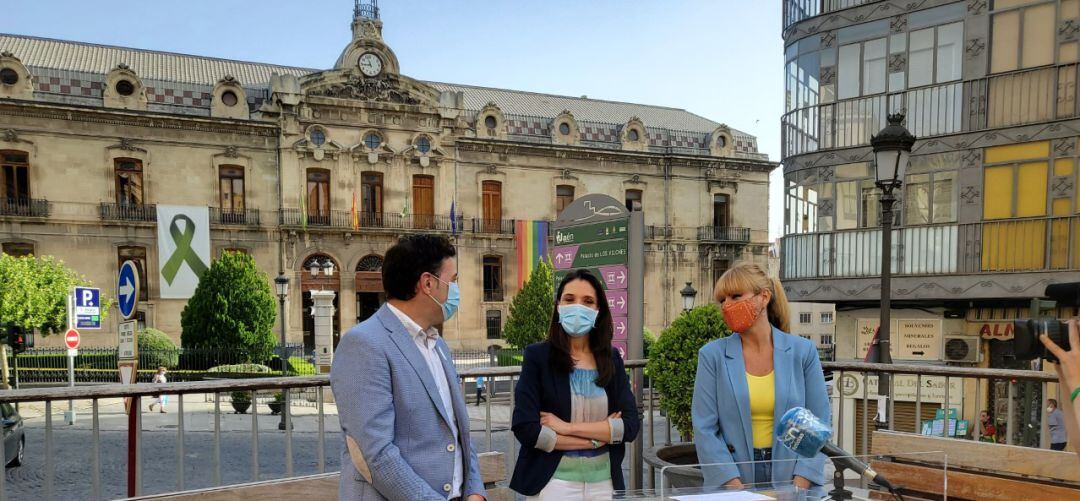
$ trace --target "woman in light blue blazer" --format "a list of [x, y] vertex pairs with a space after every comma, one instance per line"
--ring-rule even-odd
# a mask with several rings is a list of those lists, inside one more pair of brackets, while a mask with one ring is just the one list
[[755, 264], [738, 264], [723, 274], [716, 284], [714, 296], [721, 305], [725, 322], [734, 334], [709, 343], [700, 349], [692, 408], [695, 445], [699, 463], [717, 465], [703, 468], [706, 485], [741, 488], [749, 484], [790, 483], [819, 495], [824, 492], [824, 456], [803, 459], [774, 439], [775, 423], [792, 407], [806, 407], [825, 423], [831, 424], [831, 412], [823, 373], [816, 348], [810, 340], [789, 334], [789, 308], [781, 285]]

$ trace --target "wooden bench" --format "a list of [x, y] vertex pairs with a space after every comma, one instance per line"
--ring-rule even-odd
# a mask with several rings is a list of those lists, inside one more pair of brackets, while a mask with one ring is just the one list
[[[937, 498], [943, 495], [946, 483], [942, 476], [947, 475], [948, 499], [1002, 501], [1026, 499], [1080, 499], [1080, 466], [1074, 453], [948, 438], [934, 437], [887, 431], [878, 431], [873, 434], [871, 454], [885, 458], [872, 461], [871, 466], [893, 483], [905, 487], [905, 496]], [[940, 450], [943, 454], [916, 454]], [[947, 462], [947, 470], [943, 470], [943, 462]]]
[[[235, 485], [135, 498], [141, 500], [226, 501], [250, 501], [254, 499], [280, 500], [293, 499], [301, 500], [308, 499], [314, 500], [337, 499], [339, 480], [339, 472], [329, 473], [252, 483]], [[505, 458], [502, 452], [491, 452], [478, 454], [481, 474], [488, 492], [488, 501], [510, 501], [514, 499], [513, 493], [506, 487], [497, 487], [497, 483], [504, 482], [507, 478]]]

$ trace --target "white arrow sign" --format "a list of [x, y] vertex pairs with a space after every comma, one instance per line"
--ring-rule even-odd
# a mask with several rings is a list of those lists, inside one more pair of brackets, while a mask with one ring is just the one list
[[119, 288], [119, 294], [121, 302], [125, 303], [129, 300], [125, 299], [135, 293], [134, 284], [128, 278]]
[[559, 265], [560, 264], [563, 262], [563, 253], [562, 255], [561, 253], [556, 255], [556, 261]]
[[625, 307], [626, 302], [624, 297], [620, 297], [618, 303], [617, 303], [619, 306], [621, 308]]
[[619, 323], [619, 327], [618, 330], [620, 335], [625, 333], [626, 326], [623, 323]]
[[626, 275], [624, 271], [620, 271], [619, 274], [619, 280], [620, 284], [625, 284], [626, 280]]

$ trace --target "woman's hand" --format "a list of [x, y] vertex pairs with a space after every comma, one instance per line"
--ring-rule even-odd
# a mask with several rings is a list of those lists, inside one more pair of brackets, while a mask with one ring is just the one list
[[811, 485], [809, 480], [801, 476], [796, 475], [793, 479], [793, 483], [797, 488], [802, 490], [806, 490], [810, 489]]
[[734, 490], [737, 489], [743, 489], [744, 485], [739, 477], [735, 477], [728, 481], [723, 484], [723, 487]]
[[1077, 319], [1068, 321], [1068, 333], [1071, 350], [1066, 351], [1059, 346], [1045, 334], [1040, 336], [1040, 340], [1046, 347], [1058, 360], [1059, 373], [1062, 377], [1061, 382], [1065, 384], [1069, 393], [1080, 386], [1080, 326]]
[[570, 436], [575, 435], [572, 432], [570, 424], [562, 420], [557, 416], [551, 413], [545, 412], [540, 412], [540, 421], [543, 426], [546, 426], [553, 430], [556, 434]]

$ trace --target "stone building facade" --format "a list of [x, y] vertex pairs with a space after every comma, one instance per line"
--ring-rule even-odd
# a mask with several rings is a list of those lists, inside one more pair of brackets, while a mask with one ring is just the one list
[[[484, 349], [496, 344], [518, 286], [516, 221], [551, 221], [568, 202], [586, 193], [607, 193], [646, 213], [646, 326], [658, 332], [680, 312], [678, 288], [690, 280], [709, 298], [712, 280], [736, 259], [766, 261], [768, 174], [776, 165], [758, 152], [753, 136], [679, 109], [422, 81], [402, 75], [374, 6], [358, 2], [350, 42], [331, 69], [298, 68], [0, 34], [0, 137], [5, 191], [0, 210], [0, 239], [4, 252], [58, 256], [115, 298], [114, 278], [122, 259], [137, 259], [146, 271], [139, 319], [179, 339], [179, 318], [186, 301], [159, 297], [155, 204], [210, 206], [212, 253], [234, 250], [250, 253], [270, 279], [284, 272], [291, 284], [286, 310], [288, 341], [313, 346], [308, 290], [336, 291], [336, 333], [371, 314], [382, 301], [381, 257], [398, 236], [423, 230], [451, 236], [457, 246], [463, 300], [459, 315], [443, 328], [454, 349]], [[115, 314], [101, 331], [84, 333], [84, 345], [115, 344]]]

